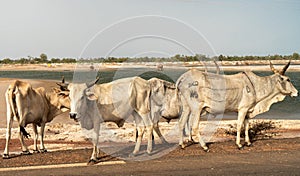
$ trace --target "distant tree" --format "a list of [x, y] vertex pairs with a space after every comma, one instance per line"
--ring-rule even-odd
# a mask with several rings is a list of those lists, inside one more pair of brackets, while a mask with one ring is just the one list
[[58, 58], [52, 58], [50, 62], [53, 63], [60, 63], [61, 60]]
[[298, 60], [299, 58], [300, 60], [300, 58], [299, 54], [295, 52], [294, 54], [293, 52], [292, 59]]
[[30, 63], [29, 62], [29, 60], [25, 58], [22, 58], [18, 60], [17, 63], [24, 64]]
[[4, 59], [0, 62], [3, 64], [10, 64], [14, 62], [10, 59], [8, 58], [7, 58]]
[[42, 63], [46, 63], [47, 61], [47, 55], [43, 53], [42, 54], [41, 52], [40, 57]]

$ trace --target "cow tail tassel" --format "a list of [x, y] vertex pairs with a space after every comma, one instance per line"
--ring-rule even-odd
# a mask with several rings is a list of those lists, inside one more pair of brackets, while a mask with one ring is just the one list
[[24, 127], [20, 126], [20, 131], [23, 135], [25, 138], [28, 138], [32, 136], [26, 131]]

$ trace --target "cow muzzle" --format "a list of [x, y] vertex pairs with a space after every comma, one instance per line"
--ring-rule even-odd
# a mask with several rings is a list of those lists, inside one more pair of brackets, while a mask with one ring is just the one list
[[297, 97], [298, 96], [298, 92], [293, 92], [291, 95], [291, 97]]
[[69, 116], [70, 114], [70, 118], [77, 122], [78, 121], [76, 117], [77, 117], [77, 113], [70, 113]]

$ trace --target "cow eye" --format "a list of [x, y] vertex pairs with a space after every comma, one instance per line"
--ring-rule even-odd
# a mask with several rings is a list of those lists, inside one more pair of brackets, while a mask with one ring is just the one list
[[290, 82], [290, 79], [287, 79], [287, 82]]
[[282, 81], [285, 80], [281, 77], [279, 77], [281, 82]]

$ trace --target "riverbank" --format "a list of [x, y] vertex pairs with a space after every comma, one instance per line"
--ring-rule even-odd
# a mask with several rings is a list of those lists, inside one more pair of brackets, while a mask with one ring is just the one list
[[[54, 71], [63, 71], [86, 70], [94, 69], [99, 70], [107, 70], [123, 68], [157, 68], [157, 66], [162, 64], [164, 69], [185, 69], [196, 68], [202, 70], [216, 70], [216, 64], [213, 62], [207, 62], [200, 61], [196, 62], [135, 62], [113, 63], [93, 63], [95, 64], [87, 63], [82, 63], [46, 64], [0, 64], [0, 71], [31, 71], [35, 70], [37, 71], [41, 70]], [[218, 61], [216, 62], [219, 67], [222, 71], [269, 71], [270, 69], [269, 65], [269, 61], [262, 60], [264, 61]], [[289, 67], [289, 71], [300, 71], [300, 60], [291, 60], [291, 66]], [[275, 66], [278, 65], [279, 67], [284, 65], [289, 61], [283, 60], [275, 60], [271, 61]]]

